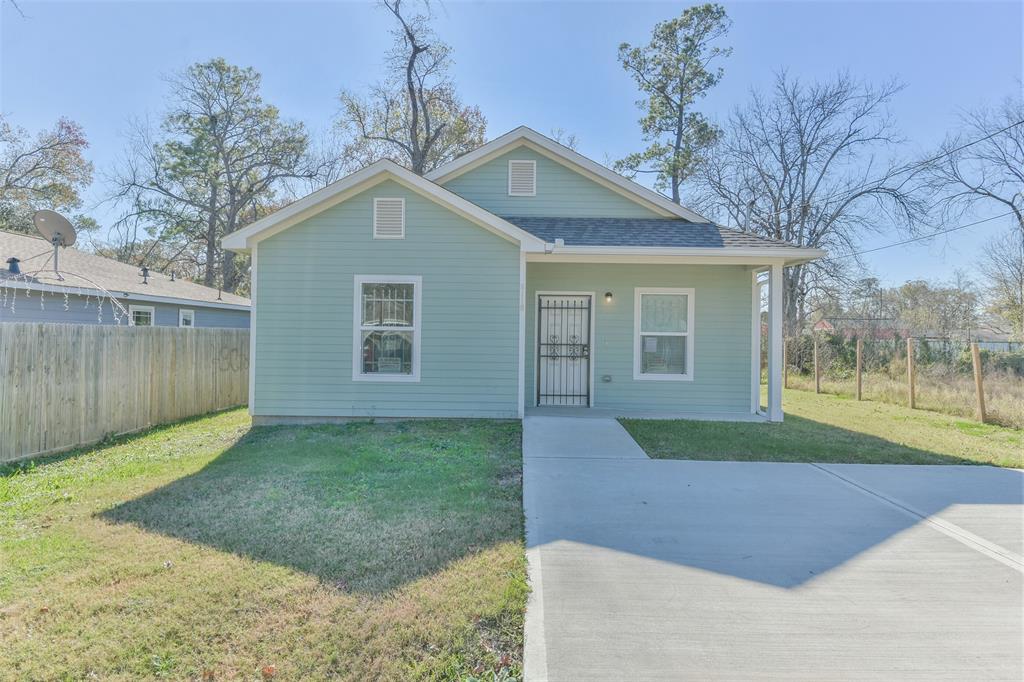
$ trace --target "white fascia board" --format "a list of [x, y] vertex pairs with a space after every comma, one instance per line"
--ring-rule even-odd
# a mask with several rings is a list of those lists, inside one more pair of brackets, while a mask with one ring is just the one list
[[684, 248], [658, 247], [562, 246], [553, 248], [552, 252], [536, 251], [528, 252], [527, 259], [531, 262], [557, 262], [656, 263], [759, 264], [782, 263], [788, 266], [800, 264], [823, 257], [827, 254], [820, 249], [739, 248], [719, 249], [690, 247]]
[[527, 127], [521, 126], [462, 156], [432, 171], [425, 176], [436, 183], [446, 182], [498, 156], [510, 147], [523, 144], [554, 161], [578, 171], [582, 171], [584, 176], [667, 217], [679, 217], [691, 222], [704, 223], [709, 222], [706, 218], [687, 208], [674, 203], [662, 195], [620, 175], [602, 165]]
[[5, 286], [17, 289], [26, 289], [51, 293], [66, 293], [72, 295], [107, 296], [120, 300], [163, 303], [170, 304], [244, 311], [251, 311], [251, 305], [224, 303], [226, 302], [209, 302], [195, 299], [160, 296], [115, 290], [104, 291], [93, 287], [73, 285], [62, 286], [39, 283], [27, 283], [19, 281], [0, 280], [0, 286]]
[[385, 180], [393, 180], [461, 216], [517, 244], [544, 244], [540, 239], [446, 189], [388, 160], [382, 160], [353, 173], [328, 186], [290, 204], [268, 216], [224, 237], [221, 242], [225, 249], [246, 253], [258, 242], [282, 231]]

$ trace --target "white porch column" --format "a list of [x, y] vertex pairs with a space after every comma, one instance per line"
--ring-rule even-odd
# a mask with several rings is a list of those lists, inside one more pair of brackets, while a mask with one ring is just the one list
[[782, 263], [773, 263], [770, 268], [769, 284], [768, 339], [768, 416], [770, 421], [777, 422], [783, 421], [782, 401], [783, 353], [783, 269]]

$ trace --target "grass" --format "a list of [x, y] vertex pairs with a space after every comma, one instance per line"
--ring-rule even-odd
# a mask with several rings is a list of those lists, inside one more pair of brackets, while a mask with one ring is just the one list
[[176, 425], [6, 472], [0, 480], [0, 671], [15, 679], [149, 678], [198, 679], [514, 679], [521, 674], [522, 622], [527, 592], [522, 535], [520, 428], [515, 422], [446, 421], [250, 428], [244, 411], [233, 411]]
[[[971, 419], [975, 417], [976, 401], [974, 380], [971, 374], [934, 370], [922, 366], [917, 373], [915, 384], [915, 402], [919, 408]], [[985, 373], [984, 384], [986, 403], [987, 421], [1011, 428], [1024, 429], [1024, 379], [1011, 373], [994, 371]], [[862, 394], [864, 399], [906, 406], [908, 389], [905, 375], [899, 373], [896, 377], [880, 372], [865, 372], [862, 378]], [[822, 392], [849, 397], [855, 396], [855, 380], [852, 376], [840, 378], [822, 375]], [[810, 391], [814, 390], [813, 375], [802, 375], [792, 371], [789, 376], [790, 387]]]
[[673, 459], [796, 462], [925, 464], [988, 464], [1007, 467], [1024, 467], [1024, 433], [1008, 428], [964, 420], [945, 415], [876, 402], [857, 401], [837, 396], [786, 390], [783, 401], [786, 416], [783, 424], [620, 419], [624, 426], [651, 457]]

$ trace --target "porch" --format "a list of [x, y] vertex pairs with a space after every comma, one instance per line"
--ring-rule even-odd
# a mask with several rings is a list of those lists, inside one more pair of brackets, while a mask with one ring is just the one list
[[[782, 421], [782, 262], [751, 262], [691, 260], [640, 262], [552, 260], [551, 254], [525, 261], [523, 408], [526, 415], [753, 421]], [[767, 346], [768, 405], [761, 405], [762, 342]]]

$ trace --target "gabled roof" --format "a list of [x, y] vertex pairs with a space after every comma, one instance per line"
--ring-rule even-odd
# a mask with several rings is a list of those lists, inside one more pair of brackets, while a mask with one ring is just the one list
[[[140, 273], [140, 268], [71, 247], [59, 249], [59, 267], [64, 279], [59, 279], [53, 271], [53, 246], [45, 239], [27, 234], [0, 231], [0, 286], [19, 288], [36, 288], [74, 293], [79, 289], [84, 293], [106, 291], [115, 297], [127, 297], [139, 300], [188, 303], [212, 307], [246, 309], [250, 307], [249, 299], [181, 279], [171, 280], [168, 275], [151, 270], [145, 284]], [[20, 260], [21, 275], [11, 275], [3, 263], [13, 256]]]
[[465, 218], [515, 243], [542, 246], [543, 242], [538, 238], [437, 184], [414, 173], [389, 160], [381, 160], [349, 175], [322, 189], [292, 203], [270, 215], [224, 237], [221, 243], [226, 249], [243, 252], [249, 251], [254, 244], [265, 238], [284, 230], [385, 180], [393, 180]]
[[688, 208], [676, 204], [660, 194], [622, 176], [553, 140], [525, 126], [521, 126], [428, 173], [427, 178], [440, 184], [459, 176], [497, 157], [509, 149], [524, 145], [556, 162], [578, 172], [589, 179], [666, 217], [677, 217], [691, 222], [706, 223], [706, 219]]
[[748, 248], [764, 248], [786, 250], [800, 250], [790, 243], [735, 230], [710, 223], [694, 223], [683, 220], [666, 219], [543, 217], [506, 217], [506, 220], [550, 243], [562, 238], [565, 246], [626, 246], [723, 249]]

